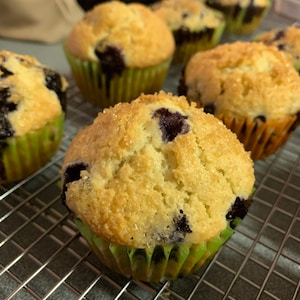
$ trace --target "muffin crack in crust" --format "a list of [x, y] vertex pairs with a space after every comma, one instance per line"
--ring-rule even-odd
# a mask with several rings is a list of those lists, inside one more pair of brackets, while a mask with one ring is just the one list
[[[92, 125], [79, 132], [72, 142], [63, 162], [62, 174], [68, 174], [68, 170], [78, 163], [80, 164], [74, 180], [64, 180], [63, 192], [66, 204], [77, 218], [90, 227], [93, 232], [105, 239], [110, 240], [122, 245], [129, 245], [137, 247], [147, 247], [159, 244], [180, 243], [194, 244], [204, 242], [217, 235], [227, 226], [226, 215], [238, 197], [244, 201], [250, 196], [254, 182], [253, 163], [236, 136], [214, 117], [189, 104], [184, 97], [178, 97], [162, 92], [154, 95], [142, 95], [130, 103], [121, 103], [100, 113]], [[160, 117], [171, 116], [171, 125], [167, 129], [172, 131], [171, 138], [165, 138], [160, 122]]]

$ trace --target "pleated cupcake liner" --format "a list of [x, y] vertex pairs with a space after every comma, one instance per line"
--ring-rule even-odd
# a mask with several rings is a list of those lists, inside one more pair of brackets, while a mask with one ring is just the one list
[[[173, 244], [159, 245], [147, 248], [137, 248], [121, 245], [107, 241], [107, 240], [96, 235], [78, 218], [73, 219], [81, 234], [86, 240], [92, 250], [98, 258], [101, 263], [113, 271], [127, 276], [131, 276], [138, 280], [148, 282], [158, 282], [162, 280], [174, 280], [188, 275], [197, 271], [202, 265], [213, 257], [227, 240], [231, 237], [234, 232], [233, 226], [231, 227], [232, 222], [228, 222], [227, 227], [217, 236], [202, 244]], [[239, 223], [240, 219], [236, 217], [235, 226]]]
[[0, 184], [5, 184], [18, 181], [27, 177], [39, 169], [47, 163], [59, 148], [62, 140], [64, 124], [64, 113], [62, 113], [53, 120], [49, 122], [43, 127], [40, 129], [35, 130], [22, 136], [15, 136], [7, 138], [2, 142], [2, 148], [0, 151]]
[[[192, 56], [196, 53], [200, 51], [208, 50], [214, 48], [220, 41], [224, 31], [225, 27], [225, 22], [215, 28], [211, 28], [208, 30], [203, 29], [203, 30], [194, 32], [186, 31], [182, 37], [180, 43], [177, 42], [173, 60], [172, 63], [175, 64], [186, 64]], [[176, 32], [173, 32], [174, 36], [176, 37]]]
[[222, 12], [225, 16], [226, 24], [225, 32], [232, 34], [250, 34], [256, 30], [259, 26], [261, 22], [269, 11], [271, 4], [271, 0], [263, 7], [252, 5], [245, 7], [241, 7], [239, 4], [231, 5], [214, 4], [214, 1], [207, 1], [209, 6]]
[[75, 81], [84, 99], [85, 100], [95, 106], [104, 108], [112, 106], [119, 102], [129, 102], [135, 99], [142, 93], [150, 94], [160, 91], [165, 79], [171, 63], [172, 58], [158, 65], [144, 68], [126, 68], [119, 74], [115, 73], [111, 78], [102, 71], [100, 62], [94, 62], [80, 59], [71, 54], [65, 47], [64, 49], [68, 61]]
[[217, 116], [223, 123], [236, 134], [238, 138], [243, 144], [246, 150], [251, 152], [251, 158], [254, 160], [259, 160], [264, 159], [273, 154], [281, 147], [284, 145], [290, 136], [300, 123], [299, 116], [295, 115], [285, 116], [287, 117], [277, 120], [269, 120], [265, 121], [259, 120], [254, 120], [246, 118], [242, 120], [222, 115]]

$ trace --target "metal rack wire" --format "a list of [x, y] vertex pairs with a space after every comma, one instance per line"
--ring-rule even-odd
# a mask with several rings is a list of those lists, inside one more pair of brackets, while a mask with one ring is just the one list
[[[70, 88], [68, 114], [63, 142], [58, 152], [46, 166], [33, 175], [14, 185], [0, 186], [0, 299], [166, 299], [269, 299], [300, 300], [300, 128], [292, 135], [287, 144], [274, 155], [265, 160], [255, 162], [256, 190], [253, 203], [248, 214], [234, 235], [215, 257], [195, 274], [172, 282], [163, 282], [156, 284], [143, 283], [111, 272], [100, 264], [76, 229], [60, 199], [60, 168], [64, 154], [71, 140], [78, 130], [93, 120], [98, 111], [82, 100], [75, 84]], [[273, 22], [277, 22], [279, 17], [273, 15], [273, 19], [267, 19], [265, 23], [266, 28], [274, 26]], [[171, 74], [173, 82], [169, 80], [167, 89], [171, 90], [177, 79]]]

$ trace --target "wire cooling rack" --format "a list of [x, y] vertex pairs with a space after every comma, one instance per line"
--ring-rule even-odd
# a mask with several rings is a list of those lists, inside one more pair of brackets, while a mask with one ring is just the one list
[[[99, 111], [83, 101], [72, 79], [69, 94], [68, 114], [63, 142], [59, 150], [50, 162], [35, 174], [16, 184], [0, 187], [0, 299], [130, 299], [168, 299], [172, 300], [193, 299], [269, 299], [300, 300], [300, 136], [300, 128], [294, 132], [287, 144], [274, 155], [265, 160], [255, 162], [256, 190], [253, 203], [247, 216], [238, 227], [234, 235], [214, 258], [193, 275], [171, 282], [163, 282], [156, 284], [147, 284], [111, 272], [100, 264], [76, 229], [60, 199], [60, 168], [64, 154], [70, 142], [79, 129], [92, 121]], [[166, 85], [166, 89], [172, 91], [176, 90], [179, 71], [175, 69], [171, 69]], [[274, 22], [289, 21], [271, 13], [270, 17], [264, 23], [266, 28], [274, 28]]]

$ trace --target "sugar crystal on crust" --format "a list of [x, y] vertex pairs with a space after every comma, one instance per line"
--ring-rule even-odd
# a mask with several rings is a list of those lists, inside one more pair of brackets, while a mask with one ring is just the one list
[[[227, 225], [226, 215], [238, 197], [246, 200], [252, 192], [254, 181], [253, 162], [235, 135], [216, 118], [189, 104], [184, 97], [178, 97], [161, 92], [153, 95], [142, 95], [130, 103], [120, 103], [100, 113], [93, 123], [78, 133], [67, 152], [62, 167], [62, 175], [70, 167], [79, 162], [89, 167], [80, 170], [73, 182], [69, 181], [64, 188], [66, 204], [76, 217], [80, 219], [98, 235], [119, 244], [141, 247], [172, 243], [200, 243], [218, 235]], [[176, 134], [172, 141], [165, 142], [162, 135], [159, 118], [153, 118], [153, 114], [162, 109], [185, 117], [184, 121], [189, 127], [188, 133]]]

